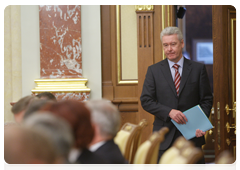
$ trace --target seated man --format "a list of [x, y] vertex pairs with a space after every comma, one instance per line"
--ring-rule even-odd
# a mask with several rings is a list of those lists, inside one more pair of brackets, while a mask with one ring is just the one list
[[16, 122], [20, 123], [22, 120], [26, 110], [31, 102], [34, 100], [38, 100], [38, 98], [34, 96], [30, 95], [29, 95], [27, 96], [26, 96], [20, 99], [12, 106], [11, 110], [14, 115], [14, 118]]
[[24, 120], [23, 123], [26, 126], [32, 128], [30, 129], [35, 129], [40, 132], [48, 136], [48, 137], [52, 142], [56, 150], [57, 156], [57, 163], [68, 163], [68, 155], [73, 145], [73, 136], [71, 128], [69, 124], [63, 119], [58, 116], [56, 116], [49, 112], [35, 112]]
[[48, 111], [52, 113], [52, 114], [64, 119], [67, 123], [68, 122], [71, 128], [72, 133], [74, 137], [73, 146], [70, 151], [68, 158], [69, 163], [78, 164], [106, 164], [107, 162], [101, 157], [95, 153], [89, 151], [88, 147], [94, 136], [94, 130], [93, 126], [91, 122], [91, 114], [89, 110], [85, 105], [83, 102], [80, 102], [76, 100], [63, 100], [56, 102], [52, 102], [40, 109], [39, 111]]
[[54, 147], [49, 138], [41, 133], [33, 129], [18, 125], [20, 126], [8, 126], [10, 127], [4, 129], [4, 158], [7, 164], [51, 164], [56, 163], [56, 152]]
[[89, 148], [92, 152], [96, 153], [106, 160], [107, 160], [109, 164], [121, 164], [128, 163], [124, 158], [118, 146], [118, 145], [115, 144], [113, 139], [116, 135], [119, 129], [120, 125], [120, 115], [117, 109], [110, 101], [102, 100], [91, 100], [85, 103], [90, 110], [91, 112], [92, 125], [93, 124], [95, 132], [94, 137], [91, 143]]

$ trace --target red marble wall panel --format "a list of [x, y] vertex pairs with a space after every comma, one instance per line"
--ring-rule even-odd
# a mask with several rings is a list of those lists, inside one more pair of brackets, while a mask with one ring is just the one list
[[81, 6], [75, 5], [45, 5], [39, 7], [40, 27], [40, 72], [41, 78], [77, 78], [82, 77], [82, 65], [81, 42]]
[[53, 93], [59, 102], [59, 100], [72, 100], [85, 101], [89, 100], [90, 96], [90, 92], [76, 92], [72, 93]]
[[[50, 92], [56, 97], [57, 101], [66, 100], [70, 100], [85, 101], [89, 100], [90, 96], [90, 92]], [[34, 95], [37, 95], [41, 93], [39, 93], [34, 93]]]

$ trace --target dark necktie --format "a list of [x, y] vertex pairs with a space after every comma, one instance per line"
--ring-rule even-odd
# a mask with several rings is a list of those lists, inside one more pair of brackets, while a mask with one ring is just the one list
[[174, 81], [177, 94], [178, 96], [179, 92], [180, 82], [181, 79], [180, 74], [178, 70], [179, 66], [178, 64], [174, 64], [173, 66], [175, 70], [175, 77]]

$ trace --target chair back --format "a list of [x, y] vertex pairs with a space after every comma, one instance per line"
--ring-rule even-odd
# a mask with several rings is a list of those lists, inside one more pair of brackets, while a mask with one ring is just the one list
[[156, 164], [157, 162], [158, 152], [160, 144], [165, 138], [165, 134], [170, 130], [166, 127], [164, 127], [157, 131], [153, 132], [151, 136], [150, 136], [148, 140], [142, 143], [137, 150], [134, 160], [133, 164]]
[[234, 163], [234, 160], [235, 162], [233, 155], [229, 152], [231, 151], [225, 150], [223, 151], [219, 154], [215, 160], [215, 164], [230, 164]]
[[159, 162], [159, 164], [193, 164], [197, 162], [203, 155], [203, 153], [201, 149], [194, 146], [193, 142], [187, 140], [182, 136], [181, 136], [174, 142], [173, 146], [168, 149], [162, 156]]
[[134, 137], [132, 145], [130, 152], [129, 163], [132, 164], [133, 164], [134, 158], [137, 150], [141, 143], [142, 136], [142, 132], [144, 128], [148, 125], [148, 123], [146, 119], [143, 119], [139, 122], [136, 134]]
[[140, 127], [137, 125], [130, 123], [125, 123], [117, 134], [114, 139], [114, 141], [119, 147], [119, 148], [123, 155], [125, 159], [129, 161], [130, 163], [130, 160], [129, 160], [134, 138]]

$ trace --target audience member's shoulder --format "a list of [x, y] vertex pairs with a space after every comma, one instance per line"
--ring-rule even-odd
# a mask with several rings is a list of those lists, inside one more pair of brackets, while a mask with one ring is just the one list
[[108, 163], [106, 159], [105, 161], [105, 159], [101, 157], [97, 154], [88, 150], [89, 149], [83, 149], [81, 154], [77, 160], [76, 164], [77, 163], [84, 164], [106, 164]]

